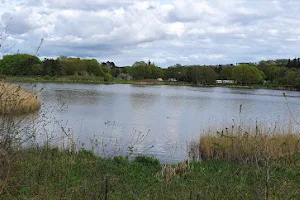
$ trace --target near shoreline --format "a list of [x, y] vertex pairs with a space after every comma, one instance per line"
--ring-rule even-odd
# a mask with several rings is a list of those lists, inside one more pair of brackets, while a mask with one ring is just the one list
[[[152, 157], [148, 157], [140, 156], [131, 161], [126, 157], [117, 157], [109, 159], [98, 157], [91, 152], [83, 149], [77, 153], [73, 153], [67, 150], [60, 150], [56, 148], [49, 148], [44, 147], [19, 150], [13, 154], [15, 158], [7, 167], [2, 169], [1, 174], [4, 181], [0, 183], [0, 198], [7, 199], [101, 199], [261, 199], [266, 196], [265, 191], [265, 166], [254, 166], [232, 162], [213, 160], [205, 161], [198, 163], [190, 163], [182, 162], [175, 165], [161, 165], [158, 160]], [[267, 195], [271, 199], [296, 199], [299, 194], [299, 169], [291, 167], [271, 166], [269, 170], [271, 174]]]

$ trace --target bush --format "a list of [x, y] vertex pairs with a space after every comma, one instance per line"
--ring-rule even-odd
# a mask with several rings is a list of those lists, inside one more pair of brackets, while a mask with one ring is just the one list
[[121, 156], [117, 156], [113, 158], [113, 162], [118, 163], [116, 164], [124, 165], [129, 164], [129, 159], [130, 158]]
[[95, 154], [91, 151], [89, 150], [87, 150], [83, 148], [79, 150], [78, 153], [78, 157], [87, 158], [96, 158]]
[[161, 165], [159, 160], [153, 157], [145, 156], [137, 156], [134, 160], [133, 162], [147, 167], [148, 168], [153, 169], [155, 171], [159, 171], [161, 169]]
[[42, 77], [44, 78], [42, 79], [46, 80], [50, 80], [52, 78], [48, 75], [46, 75]]
[[104, 80], [105, 82], [109, 82], [113, 80], [113, 78], [111, 74], [107, 73], [105, 73], [104, 76]]
[[0, 75], [0, 80], [6, 80], [7, 79], [7, 75], [1, 74]]

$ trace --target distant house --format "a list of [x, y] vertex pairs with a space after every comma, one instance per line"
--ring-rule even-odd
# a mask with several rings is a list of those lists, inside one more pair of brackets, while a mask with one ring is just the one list
[[219, 84], [234, 84], [235, 83], [234, 80], [216, 80], [216, 83]]
[[168, 81], [171, 82], [177, 82], [177, 79], [175, 78], [169, 78]]
[[125, 73], [122, 73], [118, 75], [119, 80], [120, 79], [129, 81], [133, 79], [133, 77]]
[[159, 78], [156, 80], [162, 82], [164, 80], [161, 78]]

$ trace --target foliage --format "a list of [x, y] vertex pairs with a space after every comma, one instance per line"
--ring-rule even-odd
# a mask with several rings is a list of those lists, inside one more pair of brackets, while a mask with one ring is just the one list
[[210, 67], [204, 66], [198, 67], [200, 66], [192, 66], [194, 67], [189, 67], [187, 73], [187, 77], [188, 75], [189, 80], [195, 84], [199, 84], [208, 85], [215, 84], [217, 76], [216, 72]]
[[232, 72], [234, 67], [230, 66], [222, 68], [221, 72], [220, 70], [219, 78], [223, 80], [232, 80]]
[[97, 60], [93, 59], [90, 60], [86, 59], [82, 60], [78, 58], [69, 58], [65, 56], [61, 56], [57, 59], [47, 58], [42, 61], [40, 61], [38, 57], [26, 54], [16, 54], [14, 55], [8, 55], [4, 56], [2, 60], [0, 60], [0, 74], [3, 74], [11, 76], [35, 76], [42, 75], [46, 76], [47, 75], [52, 77], [65, 76], [77, 74], [80, 76], [86, 76], [90, 75], [97, 76], [105, 76], [103, 75], [109, 71], [100, 65]]
[[105, 82], [109, 82], [113, 80], [113, 78], [111, 74], [107, 73], [105, 73], [104, 76], [104, 80]]
[[159, 160], [153, 157], [143, 156], [137, 156], [134, 160], [133, 162], [139, 164], [146, 166], [150, 167], [148, 168], [154, 171], [155, 172], [159, 171], [161, 169], [161, 165]]
[[127, 67], [126, 70], [133, 78], [137, 80], [142, 79], [153, 79], [162, 78], [164, 73], [162, 69], [154, 65], [156, 64], [149, 62], [148, 64], [142, 61], [141, 62], [137, 62], [132, 65], [132, 67]]
[[174, 78], [179, 81], [187, 81], [188, 77], [187, 79], [187, 67], [181, 66], [180, 64], [176, 64], [176, 65], [169, 67], [165, 70], [164, 74], [164, 78], [167, 80], [171, 78]]
[[33, 75], [36, 71], [35, 67], [38, 67], [41, 62], [38, 57], [26, 54], [16, 54], [14, 55], [7, 55], [3, 56], [3, 58], [0, 62], [0, 72], [1, 74], [10, 75]]
[[[280, 87], [290, 89], [300, 89], [300, 58], [291, 59], [263, 60], [258, 63], [240, 63], [235, 66], [231, 64], [223, 65], [199, 66], [201, 65], [184, 66], [177, 64], [164, 69], [157, 66], [150, 61], [148, 62], [141, 61], [135, 62], [132, 66], [122, 67], [117, 67], [114, 63], [109, 61], [100, 63], [95, 59], [84, 59], [62, 56], [58, 57], [57, 59], [49, 58], [40, 61], [38, 57], [26, 54], [16, 54], [14, 55], [5, 55], [0, 62], [0, 74], [7, 76], [23, 76], [37, 77], [44, 76], [55, 77], [48, 80], [53, 80], [58, 77], [73, 77], [77, 80], [84, 80], [90, 82], [94, 82], [95, 77], [102, 77], [107, 82], [111, 82], [113, 76], [120, 81], [141, 80], [162, 78], [167, 81], [172, 79], [186, 84], [193, 83], [191, 84], [211, 85], [215, 84], [216, 79], [229, 80], [234, 80], [239, 85], [250, 85], [259, 84], [263, 88], [263, 83], [271, 87]], [[168, 84], [166, 81], [162, 83]]]
[[241, 64], [241, 65], [234, 67], [232, 71], [232, 78], [239, 84], [243, 85], [256, 84], [263, 83], [264, 77], [265, 76], [264, 73], [255, 66], [251, 65]]

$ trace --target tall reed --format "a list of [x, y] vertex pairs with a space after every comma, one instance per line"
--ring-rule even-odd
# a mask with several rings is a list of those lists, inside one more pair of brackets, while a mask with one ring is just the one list
[[0, 114], [22, 114], [32, 112], [40, 109], [41, 105], [39, 97], [35, 93], [27, 91], [27, 90], [19, 86], [19, 87], [12, 86], [11, 84], [2, 82], [1, 84], [0, 82]]
[[217, 159], [220, 160], [234, 161], [251, 164], [258, 164], [265, 161], [266, 159], [279, 160], [285, 157], [292, 156], [300, 154], [300, 135], [289, 131], [284, 131], [278, 132], [274, 130], [262, 128], [257, 125], [254, 127], [246, 129], [240, 126], [233, 126], [230, 128], [226, 128], [220, 131], [216, 131], [213, 135], [212, 133], [204, 134], [200, 137], [199, 150], [200, 155], [203, 160]]

